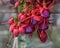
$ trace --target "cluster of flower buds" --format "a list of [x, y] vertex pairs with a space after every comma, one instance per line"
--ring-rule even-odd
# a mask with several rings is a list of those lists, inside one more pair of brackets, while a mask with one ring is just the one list
[[16, 18], [10, 18], [8, 22], [9, 22], [10, 26], [10, 32], [12, 32], [15, 37], [19, 35], [20, 34], [29, 34], [27, 35], [32, 36], [34, 31], [37, 30], [37, 33], [39, 38], [42, 42], [46, 42], [47, 38], [47, 35], [46, 30], [47, 30], [50, 23], [49, 24], [50, 10], [53, 6], [54, 2], [54, 0], [50, 1], [52, 0], [47, 1], [49, 0], [16, 0], [18, 1], [14, 0], [10, 0], [10, 3], [14, 5], [14, 8], [18, 8], [18, 14]]

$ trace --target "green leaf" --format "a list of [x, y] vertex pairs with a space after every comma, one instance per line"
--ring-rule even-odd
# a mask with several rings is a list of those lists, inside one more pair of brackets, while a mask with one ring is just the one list
[[31, 6], [30, 4], [29, 9], [32, 10], [33, 8], [32, 4]]
[[26, 2], [24, 2], [23, 5], [23, 7], [26, 7]]
[[18, 12], [22, 12], [23, 8], [23, 4], [21, 4], [18, 8]]
[[27, 7], [26, 6], [26, 1], [24, 0], [22, 4], [18, 7], [18, 12], [22, 12], [23, 8]]
[[24, 42], [24, 41], [21, 37], [20, 35], [19, 38], [18, 38], [20, 42]]
[[21, 39], [18, 41], [23, 42], [25, 41]]
[[18, 18], [16, 17], [14, 18], [15, 22], [18, 22]]

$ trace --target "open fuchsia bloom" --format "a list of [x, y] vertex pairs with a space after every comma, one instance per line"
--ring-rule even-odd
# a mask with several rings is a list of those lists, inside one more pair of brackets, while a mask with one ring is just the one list
[[18, 8], [18, 14], [16, 18], [10, 18], [8, 22], [10, 25], [10, 30], [13, 34], [15, 38], [16, 37], [20, 34], [27, 34], [32, 37], [33, 33], [37, 27], [37, 33], [39, 38], [42, 42], [46, 42], [47, 38], [47, 34], [46, 31], [48, 28], [49, 24], [50, 10], [53, 6], [54, 4], [54, 0], [50, 1], [52, 0], [47, 1], [49, 0], [32, 0], [34, 1], [30, 0], [10, 0], [10, 3], [14, 5], [14, 8]]

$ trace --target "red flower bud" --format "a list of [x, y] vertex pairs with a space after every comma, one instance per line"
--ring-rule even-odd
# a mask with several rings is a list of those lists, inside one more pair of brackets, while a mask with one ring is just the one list
[[10, 25], [14, 23], [14, 18], [10, 18], [8, 22]]
[[24, 34], [25, 33], [25, 29], [23, 27], [19, 27], [19, 32], [20, 34]]
[[20, 4], [20, 2], [18, 0], [15, 4], [14, 8], [17, 8]]
[[18, 15], [19, 22], [20, 20], [22, 22], [26, 17], [24, 14], [20, 13]]
[[19, 35], [19, 29], [17, 28], [13, 30], [13, 34], [15, 38], [16, 37]]
[[14, 28], [15, 28], [15, 24], [11, 24], [13, 25], [10, 25], [9, 31], [12, 32], [13, 32]]
[[40, 31], [42, 32], [38, 32], [38, 36], [39, 38], [43, 43], [46, 42], [47, 38], [47, 33], [44, 31]]

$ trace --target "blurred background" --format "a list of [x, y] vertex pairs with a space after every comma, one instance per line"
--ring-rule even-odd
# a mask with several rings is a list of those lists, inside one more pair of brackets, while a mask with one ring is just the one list
[[[60, 48], [60, 0], [56, 0], [54, 7], [51, 11], [53, 11], [51, 14], [50, 20], [51, 19], [54, 19], [52, 20], [53, 22], [53, 23], [49, 25], [49, 29], [47, 30], [48, 36], [49, 36], [47, 41], [45, 42], [47, 43], [41, 43], [36, 34], [35, 32], [33, 38], [33, 39], [32, 43], [33, 41], [33, 45], [32, 48]], [[10, 5], [5, 1], [7, 0], [2, 0], [2, 5], [0, 2], [1, 6], [0, 4], [0, 48], [6, 48], [7, 43], [9, 38], [9, 25], [7, 24], [1, 24], [3, 22], [7, 22], [10, 17], [15, 16], [16, 16], [16, 10], [12, 10], [10, 9]]]

